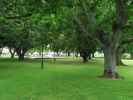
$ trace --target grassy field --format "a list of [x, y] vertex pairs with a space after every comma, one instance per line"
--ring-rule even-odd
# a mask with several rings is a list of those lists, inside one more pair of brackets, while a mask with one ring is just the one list
[[24, 62], [19, 62], [15, 60], [1, 59], [0, 62], [0, 100], [133, 100], [133, 61], [129, 60], [125, 60], [124, 62], [130, 65], [126, 67], [122, 67], [122, 66], [118, 68], [119, 72], [126, 79], [122, 80], [118, 80], [100, 79], [97, 76], [101, 75], [103, 70], [103, 61], [99, 59], [93, 60], [86, 64], [83, 64], [79, 61], [74, 61], [69, 59], [65, 60], [58, 60], [54, 63], [53, 61], [48, 61], [44, 63], [45, 67], [44, 70], [41, 70], [39, 61], [33, 61], [29, 60]]

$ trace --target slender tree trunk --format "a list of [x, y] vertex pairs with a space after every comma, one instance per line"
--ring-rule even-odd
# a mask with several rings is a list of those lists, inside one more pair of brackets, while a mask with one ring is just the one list
[[19, 61], [24, 61], [24, 54], [20, 54], [19, 57]]
[[104, 72], [103, 77], [116, 78], [118, 78], [118, 74], [116, 68], [116, 50], [115, 49], [110, 47], [111, 46], [108, 46], [104, 47]]
[[45, 68], [44, 67], [44, 55], [43, 57], [44, 46], [42, 44], [41, 53], [41, 69]]
[[67, 55], [68, 56], [70, 56], [70, 52], [68, 50]]
[[116, 52], [116, 64], [119, 66], [123, 65], [121, 66], [125, 65], [122, 61], [122, 50], [123, 49], [119, 48], [118, 49]]
[[75, 52], [75, 56], [77, 59], [78, 55], [78, 52]]
[[11, 59], [14, 59], [14, 55], [16, 54], [11, 54]]
[[131, 59], [133, 59], [133, 52], [130, 53]]
[[57, 56], [60, 56], [60, 52], [58, 51], [56, 51]]
[[28, 49], [21, 48], [17, 48], [16, 50], [17, 56], [18, 54], [18, 59], [19, 61], [23, 61], [24, 59], [25, 53], [26, 53]]
[[122, 54], [116, 54], [116, 64], [119, 65], [117, 66], [124, 65], [121, 59]]
[[92, 57], [95, 58], [95, 53], [92, 53]]
[[2, 55], [3, 49], [4, 48], [0, 48], [0, 57]]
[[9, 48], [9, 51], [11, 55], [11, 59], [14, 59], [15, 51], [15, 49], [13, 48]]
[[88, 57], [89, 61], [90, 60], [92, 59], [91, 54], [91, 52]]
[[56, 55], [54, 51], [54, 55], [53, 60], [55, 64], [56, 61]]

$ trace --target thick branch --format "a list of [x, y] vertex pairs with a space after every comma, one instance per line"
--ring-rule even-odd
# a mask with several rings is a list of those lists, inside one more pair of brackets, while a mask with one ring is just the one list
[[74, 18], [73, 18], [76, 24], [78, 24], [79, 28], [81, 28], [82, 31], [87, 34], [88, 37], [93, 40], [97, 41], [96, 37], [95, 39], [93, 35], [91, 35], [85, 27], [83, 23], [75, 16]]
[[107, 32], [106, 34], [103, 30], [98, 29], [96, 32], [96, 34], [99, 41], [100, 39], [100, 42], [104, 45], [109, 46], [110, 44], [110, 40], [108, 38]]

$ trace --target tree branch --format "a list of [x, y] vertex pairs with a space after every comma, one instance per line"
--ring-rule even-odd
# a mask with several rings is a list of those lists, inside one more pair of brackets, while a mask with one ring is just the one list
[[133, 38], [130, 38], [121, 42], [122, 45], [126, 44], [133, 43]]
[[33, 15], [30, 13], [20, 16], [5, 16], [6, 19], [19, 19], [29, 17]]

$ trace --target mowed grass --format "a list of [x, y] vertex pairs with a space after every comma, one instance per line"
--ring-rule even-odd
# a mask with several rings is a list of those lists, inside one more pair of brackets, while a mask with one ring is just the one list
[[17, 60], [1, 59], [0, 62], [0, 100], [133, 100], [133, 61], [131, 60], [125, 60], [124, 62], [129, 65], [125, 67], [121, 66], [117, 68], [119, 72], [124, 78], [123, 80], [119, 80], [99, 79], [97, 76], [102, 75], [103, 69], [103, 61], [100, 59], [95, 59], [86, 64], [80, 63], [82, 62], [78, 60], [68, 59], [60, 59], [55, 62], [51, 61], [52, 60], [46, 61], [45, 61], [43, 70], [40, 69], [40, 63], [41, 62], [37, 61], [28, 60], [24, 62], [18, 62]]

